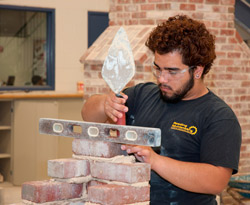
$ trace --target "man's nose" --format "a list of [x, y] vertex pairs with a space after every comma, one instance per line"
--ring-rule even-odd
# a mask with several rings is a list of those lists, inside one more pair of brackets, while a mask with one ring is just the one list
[[158, 79], [159, 82], [168, 82], [169, 81], [171, 77], [169, 72], [165, 71], [163, 71]]

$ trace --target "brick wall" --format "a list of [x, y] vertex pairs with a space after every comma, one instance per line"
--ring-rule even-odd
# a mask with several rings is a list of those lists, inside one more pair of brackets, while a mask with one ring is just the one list
[[239, 174], [245, 174], [250, 173], [250, 52], [249, 48], [242, 40], [234, 26], [234, 0], [110, 0], [110, 11], [109, 16], [111, 25], [83, 55], [81, 61], [84, 65], [84, 72], [85, 94], [86, 98], [92, 94], [105, 92], [109, 89], [101, 77], [101, 68], [109, 47], [115, 34], [121, 25], [125, 28], [132, 47], [136, 65], [136, 74], [129, 84], [132, 85], [142, 82], [154, 80], [150, 71], [150, 65], [152, 61], [152, 54], [144, 45], [146, 39], [152, 28], [158, 23], [163, 21], [169, 17], [178, 14], [185, 14], [204, 22], [209, 29], [216, 37], [216, 50], [217, 58], [212, 69], [205, 79], [206, 83], [211, 90], [217, 94], [229, 104], [235, 112], [240, 122], [242, 128], [243, 140], [241, 151], [241, 156]]
[[144, 45], [146, 39], [150, 31], [155, 25], [176, 14], [185, 14], [204, 22], [209, 30], [216, 36], [216, 50], [217, 58], [212, 69], [205, 79], [206, 83], [211, 90], [217, 94], [229, 104], [235, 112], [240, 122], [242, 129], [242, 143], [240, 159], [239, 174], [241, 175], [250, 173], [250, 52], [249, 48], [242, 40], [234, 25], [234, 10], [235, 0], [110, 0], [110, 11], [109, 15], [110, 21], [110, 26], [85, 53], [80, 60], [84, 65], [84, 72], [85, 94], [86, 98], [93, 94], [106, 92], [108, 88], [106, 84], [101, 77], [101, 68], [112, 40], [116, 32], [120, 26], [124, 27], [128, 35], [134, 55], [136, 67], [136, 74], [129, 84], [132, 85], [142, 82], [154, 80], [150, 71], [150, 65], [152, 61], [152, 55]]
[[23, 204], [60, 204], [71, 205], [75, 204], [80, 205], [89, 205], [106, 204], [113, 205], [133, 204], [144, 205], [149, 204], [150, 188], [149, 184], [150, 174], [150, 165], [145, 163], [136, 163], [134, 156], [124, 156], [119, 144], [101, 141], [95, 141], [83, 139], [75, 139], [72, 143], [73, 157], [74, 158], [48, 160], [48, 174], [51, 178], [50, 180], [25, 182], [22, 186], [22, 194]]

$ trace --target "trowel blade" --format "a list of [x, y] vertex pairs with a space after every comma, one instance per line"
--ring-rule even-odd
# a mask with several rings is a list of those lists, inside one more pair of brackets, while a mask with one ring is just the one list
[[109, 86], [114, 93], [118, 94], [132, 78], [134, 76], [135, 70], [135, 65], [132, 50], [126, 33], [122, 26], [116, 34], [109, 49], [108, 54], [104, 62], [102, 69], [102, 76], [103, 78]]

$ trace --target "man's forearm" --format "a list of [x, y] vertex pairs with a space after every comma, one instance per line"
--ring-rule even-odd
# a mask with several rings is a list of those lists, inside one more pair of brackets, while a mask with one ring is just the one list
[[232, 172], [232, 169], [222, 167], [218, 167], [208, 164], [204, 163], [200, 163], [184, 162], [172, 159], [167, 157], [159, 156], [157, 160], [153, 164], [152, 169], [165, 179], [177, 186], [183, 189], [188, 191], [201, 193], [212, 194], [218, 194], [224, 189], [227, 184]]
[[82, 118], [84, 121], [97, 122], [106, 122], [108, 118], [105, 113], [104, 110], [104, 103], [106, 96], [104, 95], [94, 95], [90, 97], [84, 104], [81, 112]]

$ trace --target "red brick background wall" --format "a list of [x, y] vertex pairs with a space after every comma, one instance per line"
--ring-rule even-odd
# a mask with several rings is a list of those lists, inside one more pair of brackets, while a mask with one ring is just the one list
[[[153, 80], [149, 67], [152, 61], [153, 55], [143, 48], [146, 39], [144, 34], [151, 31], [141, 29], [142, 39], [134, 42], [135, 35], [131, 34], [130, 30], [140, 27], [151, 28], [171, 16], [178, 14], [186, 14], [193, 18], [204, 22], [209, 30], [216, 36], [216, 51], [217, 57], [210, 73], [206, 76], [205, 81], [209, 88], [227, 102], [232, 108], [236, 114], [240, 122], [242, 129], [242, 143], [240, 159], [239, 175], [250, 174], [250, 49], [242, 40], [234, 25], [234, 10], [235, 0], [110, 0], [110, 11], [109, 15], [110, 21], [110, 26], [90, 48], [81, 59], [84, 66], [85, 98], [93, 94], [106, 92], [108, 88], [103, 80], [100, 74], [106, 50], [112, 41], [106, 39], [113, 36], [109, 32], [113, 27], [125, 26], [131, 43], [136, 65], [136, 75], [128, 85], [132, 85], [146, 81]], [[106, 42], [106, 47], [102, 44], [102, 48], [97, 49], [101, 42]], [[140, 33], [136, 33], [136, 37], [140, 37]], [[113, 33], [118, 29], [113, 29]]]

